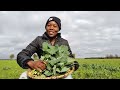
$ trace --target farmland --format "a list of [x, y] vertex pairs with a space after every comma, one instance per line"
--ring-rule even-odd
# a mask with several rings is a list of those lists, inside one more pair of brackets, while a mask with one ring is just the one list
[[[78, 61], [80, 65], [79, 69], [72, 74], [73, 78], [76, 79], [120, 79], [120, 59], [76, 59], [76, 61]], [[0, 70], [1, 74], [0, 75], [0, 79], [18, 79], [21, 73], [27, 70], [21, 68], [17, 63], [16, 60], [0, 60]]]
[[80, 65], [79, 69], [75, 72], [73, 74], [73, 78], [78, 79], [120, 79], [120, 59], [77, 59], [77, 61], [78, 61]]
[[20, 74], [25, 71], [25, 70], [18, 66], [17, 62], [15, 61], [17, 60], [0, 60], [0, 71], [1, 75], [0, 73], [0, 79], [15, 79], [19, 78]]

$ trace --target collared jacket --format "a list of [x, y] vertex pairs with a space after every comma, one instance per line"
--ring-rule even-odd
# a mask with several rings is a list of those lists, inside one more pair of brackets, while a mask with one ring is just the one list
[[[41, 36], [37, 36], [27, 47], [17, 54], [17, 62], [21, 68], [22, 66], [23, 69], [27, 69], [29, 67], [26, 65], [27, 61], [32, 60], [34, 59], [31, 58], [34, 53], [38, 53], [37, 54], [40, 59], [42, 52], [42, 43], [44, 42], [48, 42], [50, 45], [49, 37], [46, 32]], [[56, 44], [60, 46], [60, 45], [64, 45], [68, 46], [68, 50], [70, 54], [70, 55], [68, 56], [73, 57], [73, 55], [68, 42], [67, 40], [62, 38], [61, 35], [61, 33], [58, 33], [57, 36], [55, 43], [56, 46]]]

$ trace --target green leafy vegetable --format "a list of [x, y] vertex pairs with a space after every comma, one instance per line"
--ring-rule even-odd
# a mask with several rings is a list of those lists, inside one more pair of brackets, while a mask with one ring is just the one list
[[[68, 47], [64, 45], [59, 46], [57, 45], [53, 46], [51, 45], [46, 42], [44, 42], [42, 46], [42, 48], [43, 52], [41, 57], [40, 59], [48, 63], [46, 64], [47, 68], [43, 71], [42, 70], [42, 75], [43, 77], [52, 76], [61, 75], [59, 74], [63, 73], [67, 72], [70, 68], [70, 66], [74, 60], [74, 59], [69, 58], [69, 54]], [[40, 73], [39, 75], [41, 75]]]

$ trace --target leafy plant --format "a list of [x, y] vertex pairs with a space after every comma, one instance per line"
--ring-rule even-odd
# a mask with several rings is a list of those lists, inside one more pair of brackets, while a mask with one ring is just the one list
[[46, 67], [47, 67], [44, 71], [35, 73], [35, 74], [39, 75], [43, 75], [47, 77], [50, 76], [54, 76], [66, 73], [70, 68], [70, 66], [71, 66], [74, 59], [70, 58], [69, 58], [68, 54], [69, 55], [68, 47], [64, 45], [59, 46], [57, 45], [53, 46], [49, 44], [46, 42], [44, 42], [42, 46], [43, 53], [42, 54], [40, 60], [44, 60], [42, 61], [46, 62]]

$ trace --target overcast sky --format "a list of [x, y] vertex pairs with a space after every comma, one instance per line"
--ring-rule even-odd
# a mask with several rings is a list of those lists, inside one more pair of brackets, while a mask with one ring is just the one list
[[8, 59], [10, 54], [15, 54], [15, 56], [23, 49], [33, 40], [38, 36], [41, 36], [45, 31], [45, 24], [47, 20], [50, 16], [56, 16], [60, 18], [62, 23], [62, 28], [60, 32], [61, 33], [63, 38], [67, 39], [70, 45], [72, 52], [75, 53], [75, 54], [77, 58], [92, 57], [98, 57], [105, 56], [108, 54], [115, 54], [120, 55], [120, 11], [0, 11], [0, 59]]

